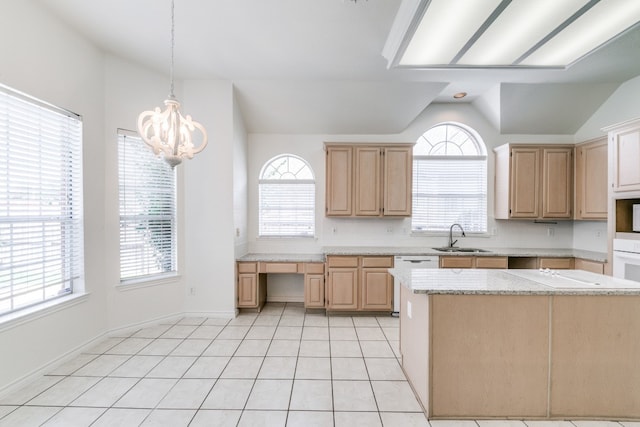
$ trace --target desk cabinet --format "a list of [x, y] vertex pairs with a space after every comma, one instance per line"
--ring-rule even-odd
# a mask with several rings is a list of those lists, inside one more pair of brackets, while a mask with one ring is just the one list
[[324, 263], [307, 263], [305, 266], [304, 289], [304, 304], [305, 308], [324, 308], [326, 299], [325, 296], [325, 292]]
[[258, 262], [237, 262], [237, 308], [251, 308], [260, 311], [266, 300], [266, 277], [258, 273]]

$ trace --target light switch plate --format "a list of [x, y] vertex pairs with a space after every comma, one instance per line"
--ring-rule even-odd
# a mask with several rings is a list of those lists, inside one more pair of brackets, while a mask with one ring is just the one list
[[412, 309], [411, 302], [409, 301], [407, 301], [407, 316], [410, 320], [412, 317]]

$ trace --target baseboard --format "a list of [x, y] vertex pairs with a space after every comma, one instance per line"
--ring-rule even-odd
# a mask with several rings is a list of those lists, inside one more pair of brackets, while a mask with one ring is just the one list
[[283, 295], [271, 296], [267, 295], [266, 301], [269, 302], [287, 302], [304, 303], [304, 296], [281, 296]]
[[51, 371], [55, 368], [71, 360], [94, 346], [100, 341], [109, 337], [128, 336], [140, 329], [156, 325], [168, 321], [174, 322], [184, 317], [205, 317], [228, 318], [235, 318], [237, 310], [234, 311], [191, 312], [174, 313], [169, 315], [161, 316], [152, 319], [134, 323], [119, 327], [110, 329], [83, 343], [66, 352], [53, 360], [6, 385], [0, 387], [0, 398], [18, 390]]

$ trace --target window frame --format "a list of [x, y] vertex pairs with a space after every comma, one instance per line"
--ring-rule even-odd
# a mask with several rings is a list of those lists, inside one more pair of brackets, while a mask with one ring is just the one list
[[[309, 162], [300, 156], [289, 153], [281, 153], [271, 158], [262, 165], [258, 177], [258, 230], [257, 234], [259, 239], [279, 238], [316, 238], [316, 216], [317, 212], [316, 203], [316, 181], [314, 172]], [[289, 185], [310, 185], [313, 191], [305, 197], [311, 200], [310, 206], [312, 207], [309, 224], [312, 230], [308, 233], [275, 234], [263, 234], [263, 223], [262, 219], [263, 207], [263, 198], [262, 200], [263, 191], [262, 186], [275, 183]], [[268, 168], [280, 158], [293, 158], [302, 163], [304, 168], [312, 178], [310, 179], [283, 179], [281, 178], [275, 179], [263, 178]]]
[[[0, 123], [5, 133], [4, 144], [0, 144], [0, 161], [6, 162], [0, 184], [0, 207], [4, 212], [0, 218], [0, 250], [0, 265], [8, 259], [8, 268], [0, 268], [0, 283], [8, 283], [5, 298], [9, 308], [0, 312], [0, 318], [3, 322], [57, 307], [66, 301], [76, 300], [84, 294], [84, 242], [83, 167], [82, 157], [83, 141], [83, 121], [80, 115], [0, 84], [0, 94], [3, 101], [0, 107]], [[16, 298], [34, 293], [40, 295], [16, 307]], [[25, 273], [27, 280], [15, 279]], [[0, 296], [5, 292], [0, 286]], [[7, 282], [3, 277], [7, 271]]]
[[[489, 224], [488, 209], [489, 197], [488, 164], [487, 147], [480, 135], [472, 128], [461, 123], [453, 122], [442, 122], [434, 125], [421, 134], [414, 147], [415, 154], [416, 146], [419, 150], [422, 139], [426, 140], [425, 135], [432, 130], [440, 126], [452, 126], [462, 130], [473, 142], [476, 148], [477, 155], [462, 154], [444, 155], [414, 154], [413, 161], [414, 175], [418, 169], [416, 162], [429, 159], [440, 161], [446, 160], [483, 161], [484, 195], [484, 208], [482, 213], [484, 217], [484, 221], [482, 225], [484, 229], [480, 231], [474, 231], [465, 229], [465, 234], [481, 237], [485, 237], [489, 236]], [[448, 234], [449, 230], [431, 229], [422, 229], [414, 228], [414, 219], [416, 210], [414, 206], [411, 223], [411, 235], [422, 236], [440, 236]], [[412, 186], [412, 197], [414, 204], [419, 198], [416, 194], [415, 181]]]
[[[178, 275], [178, 186], [176, 168], [172, 168], [165, 162], [161, 156], [157, 156], [145, 145], [137, 132], [123, 129], [117, 129], [118, 157], [118, 201], [119, 223], [119, 284], [129, 287], [136, 285], [145, 286], [152, 282], [163, 283], [174, 278]], [[153, 190], [158, 190], [166, 192], [161, 197], [162, 212], [155, 215], [142, 215], [135, 211], [141, 209], [138, 201], [132, 203], [131, 196], [127, 196], [123, 192], [132, 191], [136, 189], [127, 190], [124, 180], [132, 177], [153, 180], [155, 187], [150, 187], [143, 183], [136, 185], [130, 182], [130, 187], [142, 187], [147, 191], [142, 196], [153, 196]], [[144, 228], [147, 233], [160, 233], [160, 239], [155, 242], [141, 242], [130, 237], [129, 240], [123, 239], [123, 226], [133, 224]], [[152, 162], [160, 170], [145, 176], [140, 176], [140, 165], [128, 164], [122, 157], [127, 146], [128, 152], [136, 159], [146, 162]], [[123, 244], [145, 244], [145, 256], [135, 256], [123, 253]], [[149, 257], [151, 249], [162, 253], [160, 257], [167, 255], [162, 251], [169, 251], [168, 260], [164, 259], [159, 261]], [[169, 269], [155, 268], [151, 266], [158, 262], [169, 262]], [[168, 223], [170, 227], [168, 234], [165, 226], [157, 227], [153, 223], [150, 227], [148, 222], [162, 221], [162, 224]], [[127, 266], [125, 271], [130, 272], [137, 269], [137, 273], [124, 275], [124, 262], [134, 262], [135, 266]], [[134, 168], [130, 176], [122, 176], [123, 172], [122, 168], [128, 166]], [[132, 145], [126, 146], [128, 139]], [[123, 203], [130, 203], [129, 207], [123, 205]]]

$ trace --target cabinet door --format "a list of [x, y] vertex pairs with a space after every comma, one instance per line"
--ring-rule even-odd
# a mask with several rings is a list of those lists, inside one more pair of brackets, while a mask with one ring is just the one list
[[508, 269], [508, 257], [475, 257], [475, 268], [484, 269]]
[[361, 271], [361, 310], [392, 310], [393, 278], [388, 272], [386, 268], [363, 268]]
[[572, 148], [543, 148], [543, 178], [542, 201], [542, 218], [571, 218], [572, 212], [572, 191], [573, 185]]
[[325, 308], [325, 291], [324, 274], [305, 274], [305, 284], [304, 297], [305, 301], [304, 306], [308, 308]]
[[618, 132], [619, 133], [613, 133], [610, 139], [613, 146], [613, 150], [614, 162], [613, 166], [614, 170], [613, 187], [613, 191], [629, 191], [640, 190], [640, 129], [636, 128]]
[[383, 161], [384, 165], [383, 170], [383, 216], [411, 216], [412, 210], [412, 147], [389, 147], [384, 149], [383, 154]]
[[327, 284], [328, 288], [327, 297], [328, 297], [327, 306], [328, 310], [357, 310], [358, 306], [357, 294], [358, 284], [358, 268], [338, 268], [332, 269], [330, 268], [328, 272]]
[[586, 271], [600, 274], [604, 274], [604, 263], [600, 262], [576, 258], [574, 262], [574, 268], [577, 270], [582, 270]]
[[348, 216], [352, 215], [352, 151], [351, 147], [341, 147], [327, 146], [326, 176], [326, 216]]
[[594, 142], [578, 146], [576, 149], [576, 171], [575, 175], [576, 179], [575, 188], [576, 194], [575, 219], [599, 219], [606, 220], [608, 211], [608, 145], [606, 137]]
[[539, 217], [540, 207], [539, 194], [540, 172], [540, 150], [537, 148], [516, 148], [511, 149], [510, 199], [510, 217], [515, 218], [535, 218]]
[[541, 257], [538, 261], [538, 268], [561, 269], [574, 269], [574, 258], [547, 258]]
[[381, 215], [381, 204], [380, 195], [381, 181], [380, 177], [381, 165], [381, 152], [379, 147], [355, 147], [355, 216], [377, 216]]
[[238, 298], [238, 307], [248, 307], [252, 308], [258, 306], [257, 289], [257, 275], [249, 273], [238, 273], [238, 286], [237, 290]]
[[439, 262], [440, 260], [440, 268], [474, 268], [474, 256], [441, 256]]

